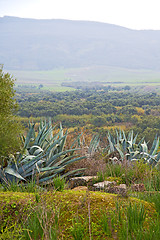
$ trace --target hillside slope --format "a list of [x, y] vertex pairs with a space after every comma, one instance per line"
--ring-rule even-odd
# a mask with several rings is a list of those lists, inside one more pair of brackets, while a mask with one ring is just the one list
[[1, 48], [0, 55], [0, 63], [4, 64], [6, 69], [20, 70], [50, 70], [58, 67], [59, 68], [94, 66], [108, 66], [138, 69], [145, 69], [160, 70], [160, 31], [153, 30], [155, 31], [146, 30], [142, 31], [132, 30], [122, 27], [110, 24], [104, 23], [82, 21], [60, 20], [45, 20], [25, 19], [13, 17], [4, 17], [0, 19], [0, 33], [1, 31], [0, 44]]

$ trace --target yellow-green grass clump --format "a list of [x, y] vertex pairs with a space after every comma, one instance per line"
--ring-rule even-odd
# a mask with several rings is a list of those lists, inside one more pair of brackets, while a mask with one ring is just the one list
[[[79, 191], [66, 190], [62, 192], [47, 192], [42, 194], [38, 193], [35, 194], [11, 192], [0, 192], [0, 205], [2, 206], [0, 210], [0, 220], [1, 232], [5, 231], [9, 227], [17, 225], [17, 227], [23, 236], [24, 225], [27, 229], [27, 222], [31, 214], [39, 208], [43, 212], [55, 213], [56, 209], [58, 219], [56, 223], [57, 239], [75, 239], [74, 236], [75, 227], [82, 226], [85, 233], [85, 239], [89, 239], [91, 235], [93, 239], [121, 239], [122, 232], [121, 227], [126, 220], [126, 213], [128, 205], [136, 206], [139, 210], [142, 206], [144, 207], [145, 217], [143, 223], [143, 227], [145, 231], [149, 230], [149, 223], [157, 220], [157, 215], [153, 205], [147, 202], [134, 198], [123, 198], [117, 195], [99, 192]], [[103, 219], [105, 213], [107, 217], [107, 223], [108, 229], [105, 228]], [[46, 216], [50, 218], [48, 222], [53, 223], [51, 214]], [[11, 228], [10, 231], [14, 229]]]

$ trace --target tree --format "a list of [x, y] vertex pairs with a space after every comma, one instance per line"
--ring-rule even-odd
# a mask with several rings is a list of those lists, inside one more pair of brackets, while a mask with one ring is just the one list
[[20, 125], [17, 121], [16, 116], [14, 115], [17, 109], [17, 104], [15, 99], [14, 82], [15, 81], [9, 73], [4, 73], [3, 71], [3, 67], [4, 66], [0, 65], [0, 164], [2, 164], [3, 160], [11, 153], [13, 153], [19, 149], [20, 145], [19, 137], [20, 129], [21, 129]]

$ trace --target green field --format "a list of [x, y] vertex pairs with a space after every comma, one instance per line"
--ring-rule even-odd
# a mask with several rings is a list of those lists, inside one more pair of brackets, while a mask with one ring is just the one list
[[160, 71], [147, 70], [141, 69], [137, 70], [133, 69], [129, 69], [113, 67], [103, 66], [90, 66], [92, 67], [74, 68], [66, 69], [62, 68], [56, 69], [49, 71], [28, 71], [6, 70], [11, 73], [16, 80], [16, 85], [33, 85], [37, 86], [43, 84], [45, 90], [62, 91], [71, 90], [71, 88], [61, 86], [62, 82], [70, 82], [76, 81], [84, 82], [82, 81], [89, 82], [104, 82], [104, 84], [111, 84], [117, 86], [121, 85], [141, 86], [139, 85], [151, 86], [155, 86], [160, 87]]

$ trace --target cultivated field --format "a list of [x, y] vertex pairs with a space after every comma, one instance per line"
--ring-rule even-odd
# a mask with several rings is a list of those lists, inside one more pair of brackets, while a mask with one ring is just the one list
[[64, 82], [78, 82], [76, 81], [85, 82], [102, 82], [106, 85], [123, 86], [123, 85], [138, 86], [152, 86], [160, 89], [160, 71], [145, 70], [141, 69], [137, 70], [131, 69], [120, 68], [104, 66], [90, 66], [92, 67], [75, 68], [65, 69], [63, 68], [55, 69], [51, 71], [30, 71], [6, 70], [9, 72], [17, 79], [16, 85], [33, 85], [38, 86], [43, 83], [44, 88], [42, 89], [46, 90], [63, 91], [70, 90], [73, 88], [63, 87], [60, 85]]

